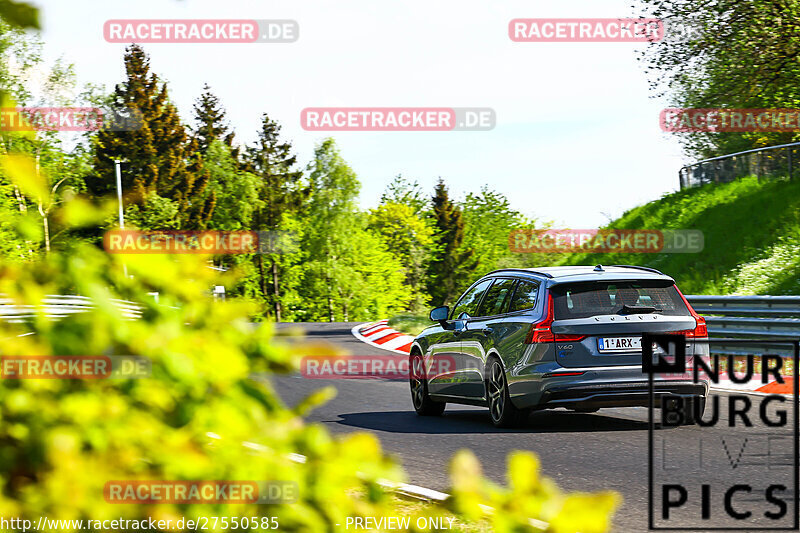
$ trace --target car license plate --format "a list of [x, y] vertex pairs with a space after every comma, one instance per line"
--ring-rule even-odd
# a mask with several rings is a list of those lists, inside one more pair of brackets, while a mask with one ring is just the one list
[[598, 339], [598, 345], [599, 351], [603, 353], [614, 352], [628, 352], [641, 351], [641, 337], [602, 337]]

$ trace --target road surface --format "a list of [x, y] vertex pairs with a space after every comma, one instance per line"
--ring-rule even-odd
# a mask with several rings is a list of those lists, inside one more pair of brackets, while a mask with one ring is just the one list
[[[278, 392], [290, 406], [321, 386], [332, 385], [339, 391], [336, 398], [309, 414], [307, 420], [324, 424], [333, 434], [367, 430], [379, 437], [385, 450], [399, 458], [405, 468], [409, 483], [448, 492], [447, 462], [457, 450], [468, 448], [481, 460], [486, 477], [505, 485], [506, 455], [515, 450], [531, 450], [540, 456], [544, 472], [566, 491], [616, 490], [625, 500], [614, 521], [614, 530], [624, 532], [646, 531], [648, 515], [648, 411], [641, 408], [606, 409], [594, 414], [579, 414], [560, 409], [532, 414], [524, 426], [517, 429], [495, 429], [489, 422], [487, 409], [449, 404], [443, 418], [418, 417], [412, 410], [408, 382], [366, 379], [310, 380], [297, 375], [274, 378]], [[785, 484], [786, 491], [775, 494], [788, 499], [788, 517], [793, 517], [792, 423], [794, 410], [781, 406], [788, 411], [788, 427], [767, 428], [758, 418], [758, 397], [752, 396], [755, 403], [754, 428], [742, 427], [740, 418], [732, 429], [726, 425], [728, 397], [721, 395], [722, 422], [718, 426], [665, 428], [655, 431], [656, 447], [662, 453], [655, 468], [673, 469], [667, 472], [687, 486], [689, 503], [674, 512], [669, 524], [690, 526], [701, 523], [700, 484], [709, 483], [711, 491], [709, 526], [726, 525], [744, 530], [788, 522], [764, 519], [763, 512], [778, 511], [778, 506], [765, 501], [764, 490], [769, 484]], [[391, 355], [357, 340], [350, 332], [355, 323], [301, 324], [309, 339], [333, 343], [357, 355]], [[749, 495], [739, 491], [731, 499], [737, 512], [751, 510], [751, 517], [723, 522], [719, 518], [724, 512], [724, 493], [733, 483], [750, 483], [754, 491]], [[775, 420], [776, 405], [770, 405], [767, 413]], [[780, 435], [767, 442], [766, 433]], [[281, 325], [279, 331], [298, 326]], [[655, 516], [660, 519], [660, 501]], [[656, 480], [664, 479], [657, 469]], [[669, 496], [678, 499], [677, 491]]]

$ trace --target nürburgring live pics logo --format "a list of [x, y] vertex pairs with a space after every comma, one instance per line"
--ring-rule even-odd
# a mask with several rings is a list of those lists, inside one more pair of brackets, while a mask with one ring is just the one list
[[[774, 352], [758, 356], [746, 351], [755, 341], [723, 339], [688, 340], [682, 335], [644, 334], [642, 340], [643, 372], [648, 373], [649, 391], [648, 496], [648, 526], [650, 530], [715, 531], [796, 531], [800, 525], [798, 510], [798, 360], [800, 341], [756, 341]], [[717, 386], [708, 394], [704, 415], [691, 394], [675, 393], [678, 383], [666, 381], [665, 376], [686, 375], [688, 361], [692, 384], [683, 383], [694, 394], [701, 379]], [[748, 389], [748, 382], [774, 383], [792, 387], [793, 394], [740, 393], [735, 389]], [[773, 353], [793, 347], [793, 356], [782, 357]], [[656, 427], [654, 407], [661, 407], [660, 423]], [[722, 379], [722, 387], [734, 389], [731, 393], [716, 393]], [[693, 418], [698, 425], [683, 425]], [[744, 363], [744, 372], [736, 363]]]

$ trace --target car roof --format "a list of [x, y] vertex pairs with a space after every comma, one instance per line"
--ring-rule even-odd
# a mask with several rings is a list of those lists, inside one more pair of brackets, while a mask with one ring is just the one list
[[528, 274], [549, 279], [549, 285], [565, 282], [574, 282], [602, 280], [606, 281], [617, 280], [635, 280], [639, 279], [673, 281], [674, 279], [653, 268], [630, 265], [604, 265], [588, 266], [578, 265], [576, 266], [564, 266], [533, 268], [518, 268], [502, 269], [491, 272], [488, 276], [493, 276], [501, 274]]

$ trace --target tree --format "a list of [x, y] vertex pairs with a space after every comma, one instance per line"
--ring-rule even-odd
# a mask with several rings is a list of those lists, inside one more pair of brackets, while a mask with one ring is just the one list
[[[647, 65], [652, 89], [660, 96], [668, 96], [676, 107], [697, 108], [797, 108], [800, 104], [800, 5], [796, 2], [744, 2], [737, 0], [720, 0], [710, 3], [705, 0], [641, 0], [652, 16], [666, 21], [667, 39], [650, 45], [641, 58]], [[790, 142], [798, 139], [798, 133], [768, 133], [762, 132], [740, 133], [725, 132], [721, 133], [693, 133], [681, 135], [681, 139], [688, 153], [700, 159], [746, 149]]]
[[451, 303], [454, 298], [458, 296], [463, 286], [471, 277], [478, 264], [472, 249], [462, 247], [464, 236], [464, 222], [461, 210], [450, 200], [444, 181], [440, 178], [435, 188], [435, 193], [432, 199], [432, 212], [439, 250], [434, 259], [430, 262], [428, 270], [428, 291], [434, 304], [441, 305]]
[[[276, 232], [281, 230], [281, 224], [285, 217], [298, 212], [306, 201], [309, 191], [303, 184], [301, 171], [295, 170], [296, 156], [291, 153], [292, 148], [291, 144], [280, 139], [281, 126], [265, 113], [262, 118], [262, 125], [256, 145], [247, 149], [246, 168], [259, 179], [259, 201], [253, 216], [253, 223], [255, 228], [262, 231]], [[263, 297], [273, 305], [276, 321], [281, 321], [280, 259], [276, 254], [259, 254], [256, 259], [258, 265]], [[268, 286], [264, 266], [265, 255], [270, 263], [272, 283]]]
[[204, 165], [209, 174], [209, 180], [205, 193], [216, 198], [215, 208], [208, 225], [209, 229], [226, 230], [249, 230], [253, 228], [253, 219], [260, 202], [259, 195], [260, 180], [256, 175], [240, 168], [229, 146], [223, 141], [214, 139], [206, 149]]
[[203, 166], [197, 140], [189, 138], [175, 107], [169, 100], [167, 88], [150, 69], [149, 59], [140, 45], [130, 45], [124, 58], [127, 76], [126, 82], [117, 86], [114, 93], [114, 105], [119, 109], [128, 108], [140, 113], [141, 127], [132, 131], [118, 131], [102, 130], [93, 138], [95, 175], [86, 181], [93, 195], [113, 194], [115, 189], [115, 160], [123, 160], [122, 184], [127, 202], [144, 203], [152, 192], [176, 202], [179, 215], [176, 225], [179, 229], [203, 229], [211, 217], [216, 199], [214, 195], [203, 195], [209, 177]]
[[[53, 239], [61, 231], [51, 218], [51, 212], [66, 196], [84, 190], [83, 176], [89, 171], [87, 158], [82, 145], [75, 146], [70, 154], [64, 150], [63, 140], [56, 131], [17, 131], [13, 128], [3, 128], [0, 132], [0, 154], [5, 155], [13, 153], [30, 155], [34, 163], [33, 171], [39, 178], [40, 187], [23, 191], [10, 178], [12, 173], [19, 171], [19, 159], [9, 158], [0, 175], [0, 203], [15, 207], [12, 211], [4, 213], [0, 225], [9, 227], [15, 224], [37, 224], [39, 228], [43, 252], [50, 252]], [[0, 62], [0, 103], [5, 115], [4, 120], [11, 124], [21, 123], [25, 118], [23, 114], [11, 110], [19, 103], [28, 106], [50, 107], [72, 105], [70, 94], [75, 85], [74, 66], [59, 60], [48, 66], [42, 59], [42, 44], [40, 40], [0, 21], [0, 54], [10, 60]], [[32, 255], [39, 251], [31, 239], [24, 243], [14, 242], [10, 234], [6, 236], [12, 240], [3, 245], [14, 256]], [[30, 80], [34, 74], [37, 81], [33, 88]]]
[[410, 207], [417, 216], [429, 209], [429, 203], [424, 193], [416, 180], [412, 182], [398, 175], [389, 184], [381, 197], [381, 204], [392, 203], [405, 205]]
[[31, 28], [40, 29], [39, 9], [29, 3], [16, 0], [0, 0], [0, 18], [13, 27], [22, 28]]
[[479, 193], [468, 193], [465, 200], [461, 205], [464, 223], [464, 234], [463, 247], [474, 250], [484, 270], [524, 266], [526, 262], [525, 254], [511, 252], [509, 245], [509, 236], [512, 231], [519, 229], [533, 229], [534, 223], [519, 212], [511, 208], [508, 197], [484, 186]]
[[306, 223], [307, 231], [303, 244], [308, 256], [303, 284], [303, 292], [308, 308], [307, 320], [317, 320], [323, 318], [329, 321], [360, 319], [366, 319], [403, 309], [413, 296], [403, 284], [403, 267], [392, 252], [388, 250], [378, 237], [366, 230], [367, 220], [357, 209], [356, 200], [361, 186], [355, 173], [342, 158], [332, 139], [326, 139], [316, 148], [314, 161], [309, 165], [311, 192]]
[[429, 298], [426, 293], [425, 276], [428, 263], [435, 250], [434, 230], [430, 219], [419, 217], [411, 206], [390, 201], [384, 201], [381, 205], [369, 212], [368, 227], [380, 237], [387, 250], [391, 251], [403, 266], [405, 273], [404, 283], [411, 289], [414, 298], [411, 308], [417, 312], [427, 306]]
[[205, 154], [214, 140], [222, 140], [230, 150], [234, 159], [238, 160], [240, 150], [233, 146], [234, 132], [230, 130], [229, 126], [225, 120], [226, 113], [221, 104], [218, 97], [212, 93], [209, 84], [204, 84], [203, 93], [196, 101], [193, 108], [196, 125], [194, 131], [194, 136], [197, 140], [199, 150]]

